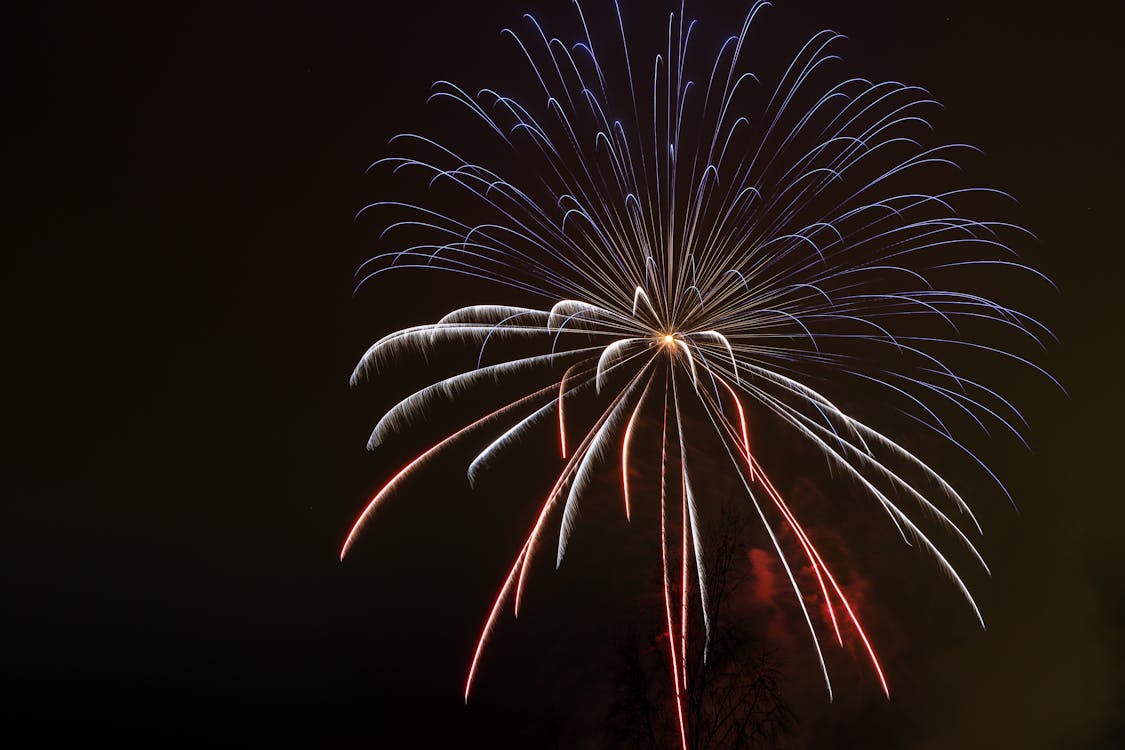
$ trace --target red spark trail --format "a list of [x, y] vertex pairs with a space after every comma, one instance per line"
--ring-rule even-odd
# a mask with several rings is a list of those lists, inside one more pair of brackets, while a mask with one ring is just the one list
[[558, 414], [561, 456], [563, 459], [567, 458], [567, 446], [565, 426], [564, 399], [564, 395], [566, 388], [566, 384], [574, 368], [584, 363], [577, 363], [568, 368], [559, 384], [558, 407]]
[[468, 703], [469, 695], [471, 688], [488, 635], [490, 635], [500, 611], [502, 604], [515, 580], [516, 573], [527, 552], [527, 541], [512, 566], [504, 582], [495, 599], [476, 646], [466, 680], [464, 695], [465, 702]]
[[570, 478], [579, 462], [584, 458], [598, 432], [635, 384], [640, 380], [648, 366], [647, 363], [631, 381], [629, 386], [619, 393], [588, 432], [580, 445], [568, 461], [551, 491], [543, 510], [528, 540], [528, 550], [522, 566], [516, 591], [515, 610], [518, 613], [529, 567], [527, 563], [534, 554], [535, 548], [548, 511], [558, 497], [561, 489]]
[[340, 551], [340, 560], [344, 558], [360, 532], [382, 500], [409, 474], [422, 463], [445, 447], [475, 428], [504, 415], [554, 390], [555, 383], [494, 411], [458, 430], [426, 450], [408, 463], [387, 482], [372, 498], [354, 523]]
[[669, 566], [668, 562], [666, 484], [668, 409], [668, 380], [666, 386], [662, 434], [661, 471], [661, 527], [662, 579], [664, 594], [668, 640], [670, 653], [670, 662], [673, 674], [674, 693], [681, 740], [682, 750], [687, 750], [685, 719], [683, 711], [681, 688], [677, 660], [670, 588], [669, 583]]
[[[597, 432], [624, 398], [629, 389], [625, 389], [614, 400], [602, 415], [569, 460], [550, 491], [541, 507], [538, 517], [495, 598], [478, 640], [471, 663], [465, 686], [465, 700], [467, 701], [485, 644], [492, 631], [504, 601], [515, 583], [514, 613], [518, 616], [528, 569], [528, 562], [534, 553], [534, 548], [543, 527], [560, 494], [560, 490], [570, 478], [575, 468], [588, 450]], [[638, 383], [647, 366], [634, 377], [632, 384]], [[554, 384], [545, 390], [554, 389]]]
[[681, 585], [680, 589], [681, 607], [681, 648], [682, 680], [685, 691], [688, 687], [687, 660], [688, 616], [688, 520], [686, 470], [681, 466]]
[[[851, 605], [829, 569], [815, 548], [810, 543], [809, 548], [816, 557], [818, 563], [834, 589], [840, 601], [846, 610], [862, 641], [885, 694], [889, 699], [889, 688], [884, 674], [876, 654], [862, 626]], [[777, 504], [788, 512], [788, 508], [768, 478], [762, 470], [761, 465], [755, 462], [762, 484]], [[800, 528], [795, 519], [791, 521], [798, 530]], [[798, 533], [807, 540], [802, 529]]]
[[648, 392], [648, 387], [639, 399], [627, 424], [622, 445], [621, 463], [622, 467], [622, 480], [625, 511], [627, 520], [631, 520], [631, 511], [629, 490], [628, 467], [628, 461], [629, 451], [634, 425], [642, 405]]
[[[816, 577], [822, 593], [837, 640], [842, 646], [843, 640], [831, 598], [822, 576], [820, 566], [817, 561], [819, 558], [807, 536], [785, 503], [774, 500], [797, 537], [807, 557]], [[730, 393], [737, 407], [739, 414], [743, 440], [743, 457], [747, 464], [750, 481], [754, 481], [756, 461], [750, 451], [744, 412], [740, 399], [735, 391], [725, 379], [715, 376]], [[720, 415], [721, 420], [726, 424], [726, 420]]]
[[[846, 611], [864, 645], [885, 695], [889, 698], [889, 687], [875, 651], [851, 605], [830, 570], [789, 507], [763, 470], [760, 464], [749, 452], [748, 443], [744, 443], [745, 447], [744, 457], [752, 475], [757, 474], [759, 484], [765, 488], [767, 493], [781, 512], [798, 538], [809, 559], [820, 585], [838, 641], [842, 645], [842, 637], [829, 594], [823, 581], [826, 577]], [[722, 377], [716, 378], [725, 386], [738, 404], [739, 400], [733, 388]], [[731, 426], [723, 419], [729, 431]], [[740, 415], [742, 410], [739, 403]]]

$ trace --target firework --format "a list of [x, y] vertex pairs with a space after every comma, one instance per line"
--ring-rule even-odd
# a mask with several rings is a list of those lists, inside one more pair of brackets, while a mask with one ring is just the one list
[[[375, 426], [369, 447], [413, 426], [450, 398], [485, 382], [525, 373], [551, 373], [553, 382], [479, 418], [436, 443], [396, 473], [366, 505], [343, 544], [343, 558], [381, 503], [436, 453], [471, 435], [485, 445], [467, 467], [473, 481], [521, 437], [540, 425], [556, 425], [561, 467], [492, 604], [468, 670], [467, 701], [488, 636], [507, 602], [519, 611], [531, 562], [551, 537], [560, 563], [575, 527], [580, 500], [599, 468], [618, 460], [624, 515], [645, 502], [659, 500], [665, 624], [683, 744], [681, 685], [687, 685], [689, 609], [700, 613], [709, 639], [708, 585], [701, 525], [706, 499], [693, 474], [689, 413], [707, 429], [769, 540], [791, 586], [831, 697], [824, 642], [857, 639], [882, 690], [889, 696], [888, 680], [855, 606], [754, 450], [752, 420], [766, 418], [796, 434], [825, 458], [836, 476], [859, 486], [904, 542], [928, 551], [984, 624], [963, 577], [923, 527], [941, 526], [986, 569], [971, 537], [981, 532], [968, 504], [937, 471], [895, 439], [837, 405], [842, 393], [874, 394], [872, 404], [912, 418], [988, 472], [940, 415], [948, 410], [1019, 436], [1027, 424], [999, 391], [953, 366], [989, 358], [1045, 372], [1014, 348], [1016, 338], [1038, 347], [1051, 333], [1035, 319], [994, 297], [995, 273], [1046, 278], [1020, 262], [1012, 246], [1031, 233], [989, 214], [1011, 197], [994, 188], [964, 186], [959, 164], [977, 150], [961, 143], [934, 145], [930, 118], [939, 106], [922, 87], [839, 75], [836, 32], [819, 31], [771, 74], [751, 67], [767, 2], [755, 2], [738, 31], [715, 49], [697, 55], [682, 7], [668, 15], [660, 46], [651, 56], [637, 54], [621, 9], [614, 5], [612, 32], [596, 39], [578, 2], [573, 40], [552, 38], [531, 15], [504, 33], [531, 73], [533, 93], [519, 98], [487, 88], [473, 94], [452, 82], [436, 82], [431, 99], [456, 106], [481, 134], [471, 155], [419, 133], [391, 139], [406, 155], [383, 158], [371, 167], [422, 178], [432, 190], [428, 202], [379, 201], [360, 212], [384, 212], [383, 251], [359, 268], [359, 286], [389, 271], [416, 267], [484, 279], [544, 301], [540, 307], [485, 304], [456, 309], [435, 323], [393, 332], [372, 345], [355, 370], [353, 382], [410, 351], [457, 343], [481, 346], [477, 366], [419, 390], [393, 407]], [[659, 494], [630, 484], [634, 437], [643, 414], [662, 425]], [[540, 346], [536, 354], [485, 366], [484, 355], [502, 339]], [[577, 432], [566, 407], [577, 399], [596, 400], [600, 414]], [[811, 569], [814, 591], [802, 584], [797, 565]]]

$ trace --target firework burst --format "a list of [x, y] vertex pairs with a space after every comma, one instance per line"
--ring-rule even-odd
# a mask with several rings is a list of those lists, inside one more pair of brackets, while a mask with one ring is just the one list
[[[379, 201], [360, 213], [386, 212], [381, 240], [389, 247], [359, 268], [358, 285], [397, 268], [421, 268], [485, 279], [546, 301], [540, 307], [481, 304], [454, 310], [435, 323], [393, 332], [374, 344], [356, 367], [353, 382], [408, 352], [457, 342], [481, 346], [477, 366], [419, 390], [390, 409], [374, 428], [370, 448], [414, 424], [443, 402], [480, 384], [523, 373], [552, 373], [553, 382], [484, 415], [428, 448], [391, 478], [365, 506], [342, 546], [344, 557], [378, 507], [433, 456], [462, 438], [475, 437], [485, 445], [467, 467], [471, 482], [538, 424], [556, 428], [561, 467], [490, 608], [464, 686], [467, 700], [488, 637], [507, 602], [518, 614], [531, 561], [552, 536], [559, 563], [575, 528], [579, 503], [599, 467], [617, 460], [625, 516], [641, 502], [659, 501], [667, 642], [683, 739], [681, 687], [687, 684], [689, 608], [701, 614], [708, 639], [711, 626], [701, 518], [707, 502], [693, 472], [687, 411], [707, 429], [775, 550], [795, 596], [830, 694], [832, 689], [823, 651], [827, 641], [860, 643], [882, 690], [890, 696], [883, 668], [853, 603], [751, 445], [752, 420], [767, 419], [790, 430], [823, 455], [836, 476], [859, 486], [905, 543], [928, 551], [981, 619], [969, 587], [926, 528], [940, 526], [984, 567], [971, 537], [981, 531], [967, 503], [939, 473], [895, 439], [837, 405], [842, 393], [878, 394], [874, 404], [911, 417], [988, 471], [939, 414], [952, 409], [985, 429], [996, 425], [1020, 437], [1024, 419], [1002, 394], [950, 363], [991, 358], [1043, 371], [1010, 344], [1017, 337], [1037, 347], [1051, 335], [1041, 323], [994, 297], [995, 272], [1036, 277], [1011, 248], [1028, 231], [984, 213], [1010, 198], [1000, 190], [962, 185], [960, 162], [977, 151], [964, 143], [934, 145], [929, 119], [939, 106], [921, 87], [837, 75], [839, 34], [819, 31], [770, 76], [749, 69], [768, 2], [755, 2], [737, 33], [703, 56], [693, 52], [697, 23], [673, 11], [654, 55], [638, 56], [620, 8], [614, 5], [612, 32], [596, 40], [581, 7], [575, 2], [575, 39], [554, 39], [530, 16], [504, 34], [527, 66], [535, 93], [518, 99], [486, 87], [474, 94], [447, 80], [436, 83], [431, 100], [453, 104], [479, 132], [474, 156], [417, 133], [395, 136], [406, 154], [379, 160], [372, 167], [421, 177], [432, 190], [428, 202]], [[659, 496], [631, 483], [630, 467], [639, 420], [647, 412], [663, 425]], [[540, 346], [537, 354], [485, 365], [489, 344], [517, 339]], [[578, 398], [598, 403], [599, 415], [576, 432], [566, 407]], [[797, 566], [812, 570], [809, 589]]]

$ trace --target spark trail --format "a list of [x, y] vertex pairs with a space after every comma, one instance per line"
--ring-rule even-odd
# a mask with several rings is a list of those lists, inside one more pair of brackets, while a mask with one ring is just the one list
[[[935, 142], [930, 119], [941, 106], [921, 87], [838, 74], [840, 34], [814, 33], [782, 66], [767, 58], [756, 73], [751, 65], [769, 2], [753, 2], [737, 32], [709, 53], [696, 54], [683, 6], [668, 14], [655, 50], [644, 65], [620, 7], [613, 5], [612, 32], [596, 39], [582, 6], [574, 2], [576, 33], [568, 40], [550, 36], [531, 14], [502, 34], [530, 73], [531, 93], [518, 98], [487, 87], [476, 92], [439, 80], [430, 99], [460, 113], [475, 135], [465, 151], [430, 136], [406, 132], [391, 140], [404, 154], [380, 159], [371, 167], [423, 179], [429, 201], [375, 201], [359, 212], [380, 217], [382, 250], [357, 271], [357, 289], [392, 271], [423, 268], [491, 282], [541, 306], [474, 305], [454, 310], [436, 323], [390, 333], [370, 348], [354, 371], [353, 382], [411, 353], [449, 344], [481, 346], [476, 366], [418, 391], [388, 411], [371, 436], [372, 447], [414, 426], [445, 401], [488, 381], [551, 372], [552, 384], [516, 398], [434, 444], [396, 473], [361, 512], [340, 553], [344, 557], [379, 504], [446, 446], [487, 435], [490, 441], [469, 465], [470, 480], [497, 464], [516, 439], [556, 424], [561, 467], [494, 601], [471, 661], [464, 692], [467, 701], [487, 640], [506, 602], [518, 612], [530, 564], [558, 515], [558, 564], [576, 527], [578, 505], [598, 466], [619, 456], [624, 514], [631, 518], [650, 484], [658, 486], [665, 617], [681, 744], [688, 747], [682, 692], [688, 680], [688, 618], [696, 607], [711, 638], [702, 522], [708, 489], [693, 480], [689, 432], [705, 424], [783, 566], [831, 697], [821, 630], [840, 646], [857, 637], [882, 692], [891, 695], [883, 668], [858, 612], [815, 543], [813, 531], [775, 485], [751, 441], [754, 421], [768, 421], [796, 433], [842, 477], [859, 486], [906, 544], [929, 551], [979, 618], [971, 591], [928, 529], [937, 525], [984, 565], [972, 539], [981, 530], [967, 503], [934, 468], [882, 430], [837, 406], [840, 394], [861, 395], [877, 412], [906, 414], [964, 452], [955, 419], [966, 415], [979, 430], [1002, 429], [1023, 440], [1024, 418], [985, 376], [1012, 363], [1050, 377], [1023, 349], [1042, 348], [1052, 334], [1042, 323], [997, 296], [998, 283], [1051, 283], [1013, 250], [1030, 232], [993, 214], [1012, 198], [996, 188], [966, 186], [962, 164], [979, 153], [972, 145]], [[629, 476], [645, 414], [663, 425], [660, 480], [647, 483]], [[793, 541], [815, 579], [815, 591], [804, 591], [781, 536]], [[538, 346], [540, 353], [484, 366], [485, 352], [501, 353], [512, 344]], [[576, 432], [568, 403], [597, 402], [599, 417]], [[826, 617], [805, 603], [818, 598]]]

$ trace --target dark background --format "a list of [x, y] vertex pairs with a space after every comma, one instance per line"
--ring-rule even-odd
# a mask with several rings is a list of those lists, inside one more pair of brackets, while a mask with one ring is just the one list
[[[434, 319], [460, 294], [503, 301], [503, 291], [467, 289], [432, 279], [388, 282], [351, 298], [352, 272], [371, 250], [378, 228], [351, 217], [380, 188], [362, 173], [394, 133], [425, 123], [424, 97], [436, 77], [501, 82], [518, 58], [497, 32], [528, 8], [565, 18], [567, 3], [524, 2], [315, 4], [237, 9], [182, 4], [111, 10], [39, 4], [6, 12], [5, 381], [2, 663], [4, 731], [43, 738], [106, 736], [149, 747], [187, 738], [400, 747], [551, 747], [596, 747], [613, 635], [607, 604], [627, 585], [602, 568], [598, 544], [634, 545], [623, 526], [584, 524], [576, 562], [553, 578], [544, 565], [527, 617], [499, 628], [471, 705], [461, 703], [462, 679], [479, 626], [525, 523], [508, 512], [539, 491], [501, 477], [483, 495], [466, 492], [457, 461], [442, 464], [384, 512], [347, 563], [336, 562], [339, 543], [364, 500], [417, 445], [407, 440], [375, 455], [362, 450], [368, 430], [410, 377], [349, 390], [346, 377], [367, 344], [393, 329]], [[1121, 19], [1086, 4], [1039, 10], [1024, 2], [872, 2], [786, 2], [770, 23], [810, 33], [825, 25], [846, 33], [849, 70], [926, 85], [948, 108], [943, 133], [980, 145], [988, 154], [979, 176], [1022, 200], [1021, 220], [1041, 237], [1024, 255], [1062, 288], [1039, 307], [1062, 340], [1044, 360], [1071, 395], [1010, 384], [1032, 424], [1032, 455], [999, 440], [991, 455], [1019, 502], [1020, 513], [982, 492], [986, 555], [995, 573], [978, 588], [989, 630], [978, 630], [931, 565], [917, 583], [885, 594], [880, 605], [895, 614], [889, 669], [896, 697], [884, 702], [860, 667], [843, 666], [841, 699], [798, 702], [799, 744], [808, 747], [1109, 748], [1122, 740], [1121, 404]], [[788, 676], [797, 695], [816, 678], [794, 654]], [[713, 25], [728, 18], [697, 1], [688, 12]]]

